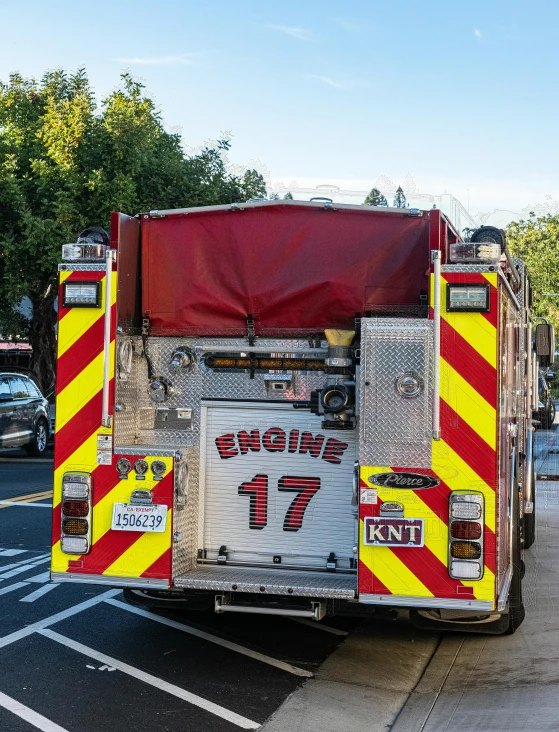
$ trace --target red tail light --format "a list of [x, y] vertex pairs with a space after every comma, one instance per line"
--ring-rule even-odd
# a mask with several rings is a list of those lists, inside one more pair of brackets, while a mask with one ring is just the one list
[[467, 521], [457, 522], [456, 521], [451, 523], [451, 534], [452, 538], [466, 540], [476, 540], [481, 538], [482, 528], [480, 523]]
[[74, 500], [72, 501], [64, 501], [62, 504], [62, 512], [65, 516], [70, 517], [87, 517], [89, 510], [89, 505], [87, 501], [80, 501]]

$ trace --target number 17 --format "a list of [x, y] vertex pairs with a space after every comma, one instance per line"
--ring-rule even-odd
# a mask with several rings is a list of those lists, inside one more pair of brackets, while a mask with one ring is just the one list
[[[298, 493], [290, 504], [285, 516], [283, 526], [283, 531], [297, 531], [301, 528], [305, 511], [311, 500], [320, 488], [320, 478], [293, 476], [282, 476], [278, 482], [278, 491]], [[263, 529], [267, 524], [268, 492], [268, 476], [263, 474], [257, 474], [251, 481], [241, 484], [238, 489], [238, 495], [248, 494], [250, 498], [249, 517], [249, 528], [254, 529]]]

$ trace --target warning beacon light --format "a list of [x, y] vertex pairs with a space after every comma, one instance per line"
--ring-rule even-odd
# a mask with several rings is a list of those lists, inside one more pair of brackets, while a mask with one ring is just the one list
[[102, 227], [92, 226], [82, 231], [78, 236], [76, 243], [66, 244], [62, 246], [62, 259], [66, 261], [83, 262], [83, 263], [104, 261], [106, 257], [106, 251], [109, 247], [110, 243], [110, 239], [108, 234]]

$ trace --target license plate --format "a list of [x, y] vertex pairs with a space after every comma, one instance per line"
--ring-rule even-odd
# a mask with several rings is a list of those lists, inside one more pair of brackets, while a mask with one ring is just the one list
[[367, 545], [377, 546], [408, 547], [422, 547], [424, 544], [424, 523], [423, 519], [405, 518], [394, 518], [366, 517], [364, 520], [364, 543]]
[[113, 508], [112, 525], [112, 530], [129, 531], [152, 532], [164, 532], [166, 527], [167, 510], [167, 506], [158, 504], [146, 505], [138, 505], [123, 503], [115, 503]]

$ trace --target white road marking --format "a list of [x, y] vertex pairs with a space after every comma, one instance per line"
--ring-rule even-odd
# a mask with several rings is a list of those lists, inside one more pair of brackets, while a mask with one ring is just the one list
[[0, 557], [3, 556], [15, 556], [19, 554], [25, 553], [29, 550], [13, 549], [0, 549]]
[[45, 584], [34, 591], [28, 595], [20, 599], [21, 602], [33, 602], [36, 600], [59, 586], [59, 583], [54, 582], [47, 584]]
[[[109, 598], [111, 598], [120, 593], [119, 589], [112, 589], [80, 603], [65, 610], [31, 624], [0, 638], [0, 648], [4, 647], [20, 640], [25, 637], [30, 635], [41, 629], [45, 628], [86, 610]], [[24, 582], [22, 584], [26, 585], [28, 583]]]
[[43, 732], [67, 732], [67, 730], [36, 712], [27, 707], [14, 699], [0, 692], [0, 706], [6, 709]]
[[28, 502], [28, 503], [8, 501], [0, 501], [0, 505], [14, 507], [39, 507], [48, 508], [52, 509], [52, 502], [48, 503]]
[[14, 563], [3, 566], [0, 566], [0, 573], [13, 568], [39, 561], [43, 559], [46, 559], [50, 557], [50, 554], [41, 554], [34, 558], [27, 558]]
[[43, 629], [36, 632], [84, 655], [115, 668], [126, 674], [186, 701], [244, 729], [259, 729], [261, 725], [221, 706], [134, 667], [84, 645], [67, 637], [48, 629]]
[[165, 617], [160, 616], [147, 610], [112, 599], [107, 599], [106, 603], [135, 614], [145, 617], [181, 631], [226, 648], [230, 650], [241, 654], [288, 672], [295, 675], [309, 678], [315, 675], [311, 672], [300, 668], [229, 641], [219, 637], [178, 622]]
[[23, 587], [27, 586], [26, 582], [22, 581], [8, 586], [1, 589], [0, 590], [0, 595], [3, 595], [16, 590], [22, 587]]
[[47, 557], [38, 561], [20, 566], [7, 572], [3, 572], [0, 576], [0, 580], [7, 579], [27, 571], [47, 562], [50, 562], [50, 556]]
[[48, 582], [50, 579], [50, 570], [45, 572], [44, 572], [34, 576], [25, 579], [26, 582], [43, 583]]
[[316, 621], [310, 620], [303, 618], [290, 618], [293, 622], [297, 622], [301, 624], [306, 625], [315, 629], [330, 633], [334, 635], [342, 636], [346, 637], [349, 633], [346, 631], [326, 625]]

